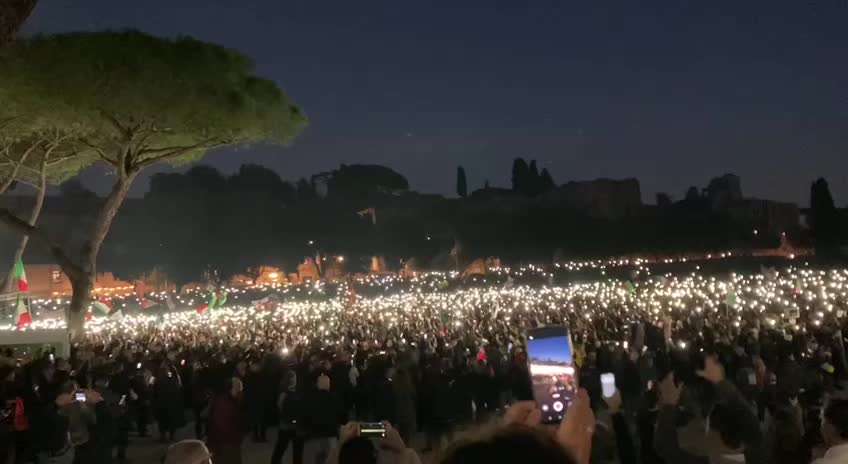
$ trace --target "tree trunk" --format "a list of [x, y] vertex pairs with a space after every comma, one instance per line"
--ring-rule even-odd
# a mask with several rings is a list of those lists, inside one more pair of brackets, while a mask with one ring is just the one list
[[32, 12], [38, 0], [2, 0], [0, 3], [0, 49], [13, 43], [19, 29]]
[[[29, 239], [29, 235], [22, 235], [20, 239], [12, 261], [10, 272], [6, 274], [1, 287], [0, 285], [0, 292], [5, 293], [11, 293], [13, 283], [11, 276], [13, 275], [15, 263], [21, 259], [28, 243]], [[34, 227], [41, 213], [46, 193], [46, 179], [45, 172], [42, 171], [41, 185], [34, 204], [31, 210], [28, 223]]]
[[67, 322], [71, 340], [77, 339], [82, 336], [85, 317], [93, 286], [93, 281], [90, 274], [84, 273], [76, 278], [71, 278], [72, 288], [72, 296], [67, 316]]
[[70, 276], [73, 291], [71, 303], [68, 309], [68, 324], [72, 338], [80, 337], [83, 333], [83, 325], [87, 308], [96, 278], [96, 260], [103, 242], [108, 234], [111, 225], [127, 194], [136, 174], [132, 173], [125, 177], [118, 179], [98, 214], [91, 233], [91, 238], [84, 243], [80, 259], [80, 266], [82, 270], [82, 275], [76, 277]]

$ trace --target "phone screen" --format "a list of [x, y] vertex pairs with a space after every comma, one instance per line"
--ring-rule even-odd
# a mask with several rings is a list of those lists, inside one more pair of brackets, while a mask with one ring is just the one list
[[86, 396], [85, 392], [79, 391], [75, 393], [75, 400], [79, 402], [85, 402], [86, 400]]
[[614, 395], [616, 390], [615, 381], [615, 375], [611, 373], [603, 373], [601, 375], [602, 393], [605, 398], [610, 398]]
[[366, 438], [371, 437], [385, 437], [386, 432], [384, 424], [378, 422], [376, 423], [360, 423], [359, 435]]
[[573, 400], [577, 389], [571, 344], [568, 329], [562, 326], [533, 329], [528, 333], [527, 348], [528, 362], [533, 388], [534, 397], [542, 412], [543, 422], [548, 423], [560, 421]]

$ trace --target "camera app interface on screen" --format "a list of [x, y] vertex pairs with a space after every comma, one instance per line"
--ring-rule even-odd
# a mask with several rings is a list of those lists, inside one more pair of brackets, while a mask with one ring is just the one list
[[560, 333], [540, 335], [530, 335], [527, 342], [528, 348], [529, 368], [532, 380], [534, 397], [542, 410], [543, 422], [555, 422], [560, 421], [573, 400], [576, 391], [575, 372], [571, 347], [567, 333], [564, 328]]

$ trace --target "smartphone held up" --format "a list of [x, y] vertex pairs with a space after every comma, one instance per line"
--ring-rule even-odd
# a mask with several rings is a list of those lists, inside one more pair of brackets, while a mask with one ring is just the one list
[[571, 404], [577, 392], [577, 385], [572, 346], [568, 329], [563, 326], [550, 326], [541, 328], [533, 329], [528, 332], [527, 345], [528, 365], [531, 377], [534, 397], [542, 412], [543, 422], [549, 423], [559, 422], [564, 416], [566, 411]]
[[601, 376], [602, 394], [604, 398], [610, 398], [614, 396], [616, 391], [615, 379], [615, 375], [612, 373], [602, 373]]
[[363, 422], [359, 424], [359, 436], [367, 438], [382, 438], [386, 436], [386, 429], [384, 424], [379, 422], [369, 423]]

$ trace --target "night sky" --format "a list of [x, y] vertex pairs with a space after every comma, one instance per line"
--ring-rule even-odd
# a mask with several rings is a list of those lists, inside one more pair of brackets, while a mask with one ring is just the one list
[[[667, 191], [679, 199], [689, 185], [704, 186], [709, 178], [730, 171], [742, 176], [744, 195], [808, 203], [810, 181], [826, 175], [838, 206], [848, 202], [848, 2], [841, 0], [587, 2], [534, 0], [530, 1], [282, 0], [41, 0], [23, 33], [133, 28], [161, 36], [189, 35], [238, 49], [255, 59], [259, 75], [275, 79], [310, 118], [310, 125], [289, 149], [256, 148], [218, 151], [204, 161], [230, 173], [244, 162], [265, 164], [289, 180], [352, 162], [385, 164], [406, 175], [415, 190], [454, 195], [456, 165], [465, 165], [472, 190], [490, 178], [492, 185], [507, 186], [513, 157], [536, 158], [559, 182], [602, 177], [638, 177], [645, 201], [653, 202], [654, 192]], [[100, 169], [87, 170], [84, 182], [102, 192], [110, 182]], [[135, 194], [145, 193], [147, 178], [137, 184]]]

